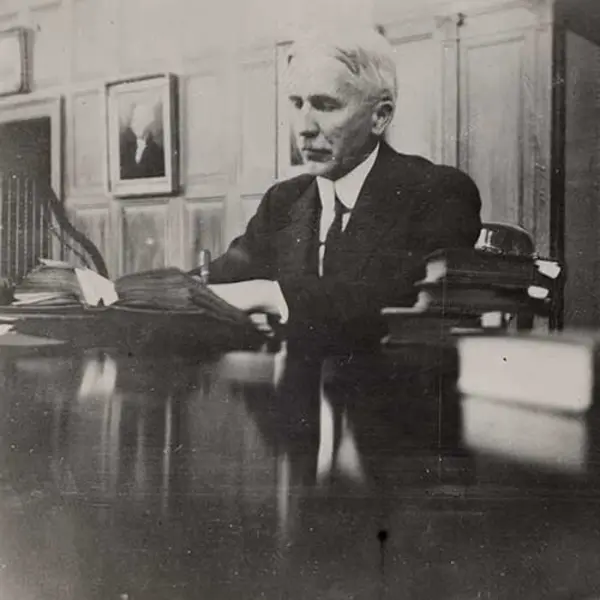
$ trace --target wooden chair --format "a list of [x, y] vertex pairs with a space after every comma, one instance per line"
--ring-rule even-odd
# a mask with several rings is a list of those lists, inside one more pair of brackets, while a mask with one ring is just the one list
[[17, 281], [36, 266], [40, 257], [63, 259], [69, 258], [97, 271], [101, 275], [108, 277], [108, 271], [102, 254], [94, 243], [72, 223], [63, 203], [57, 196], [48, 180], [27, 173], [11, 172], [0, 172], [0, 276]]

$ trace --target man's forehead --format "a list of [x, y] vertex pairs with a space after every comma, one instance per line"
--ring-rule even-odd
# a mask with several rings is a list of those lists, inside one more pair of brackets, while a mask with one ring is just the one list
[[356, 88], [354, 77], [345, 65], [334, 57], [324, 53], [314, 52], [306, 52], [293, 57], [287, 69], [287, 86], [290, 93], [294, 91], [303, 95], [316, 94], [335, 94], [349, 92]]

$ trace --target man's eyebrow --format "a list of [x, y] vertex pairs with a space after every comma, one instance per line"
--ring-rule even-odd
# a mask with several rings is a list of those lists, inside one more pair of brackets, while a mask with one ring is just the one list
[[327, 94], [315, 94], [307, 97], [311, 104], [318, 103], [325, 103], [332, 104], [340, 106], [344, 103], [338, 98]]
[[[342, 100], [334, 96], [324, 93], [319, 93], [307, 96], [305, 100], [311, 103], [315, 102], [320, 103], [324, 102], [339, 105], [343, 104]], [[300, 94], [294, 93], [290, 93], [288, 96], [289, 100], [303, 100], [303, 98]]]

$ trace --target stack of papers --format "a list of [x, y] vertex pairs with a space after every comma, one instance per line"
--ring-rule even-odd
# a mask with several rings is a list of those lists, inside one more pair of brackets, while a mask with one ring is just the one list
[[40, 259], [40, 265], [26, 276], [15, 291], [13, 306], [30, 306], [34, 305], [47, 306], [67, 305], [76, 303], [92, 307], [102, 305], [107, 306], [117, 301], [118, 297], [113, 282], [89, 269], [74, 267], [66, 262], [47, 259]]

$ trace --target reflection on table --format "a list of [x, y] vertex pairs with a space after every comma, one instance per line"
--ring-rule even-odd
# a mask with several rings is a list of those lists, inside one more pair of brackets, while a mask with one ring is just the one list
[[575, 422], [556, 415], [524, 414], [521, 409], [460, 398], [455, 391], [455, 365], [439, 357], [411, 350], [391, 356], [301, 357], [285, 351], [274, 353], [235, 352], [201, 361], [191, 358], [142, 358], [96, 351], [45, 354], [0, 354], [0, 597], [6, 600], [116, 598], [478, 598], [570, 598], [600, 590], [595, 558], [600, 551], [597, 462], [593, 418]]

